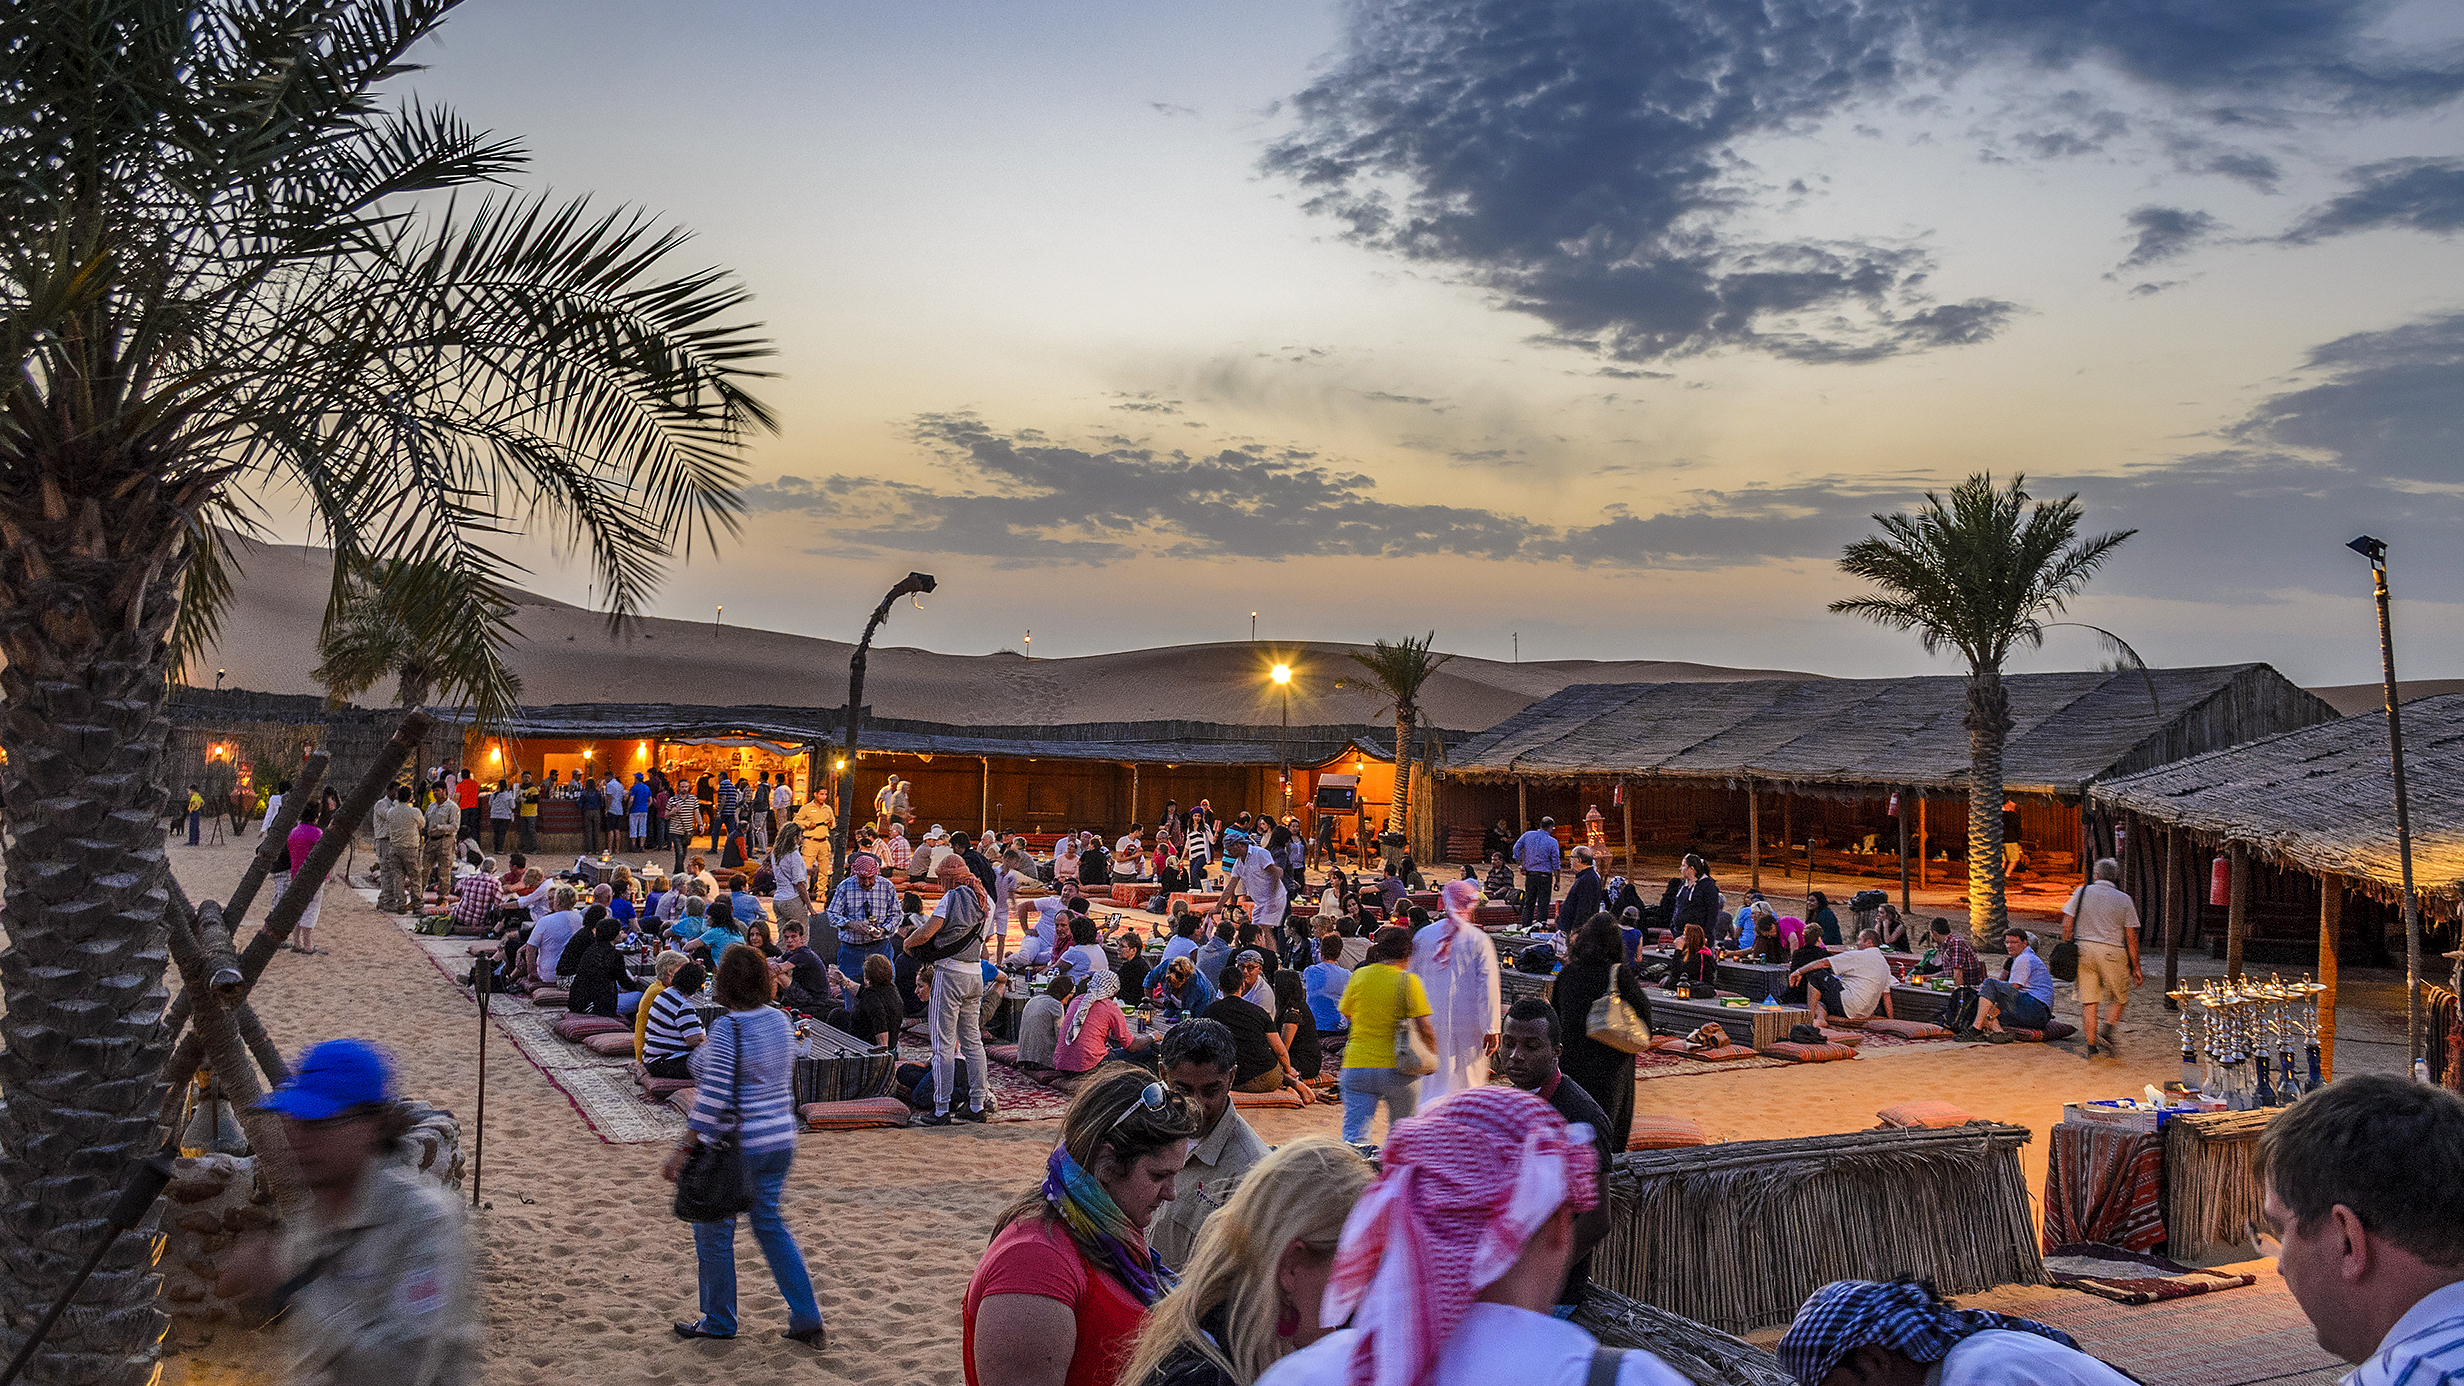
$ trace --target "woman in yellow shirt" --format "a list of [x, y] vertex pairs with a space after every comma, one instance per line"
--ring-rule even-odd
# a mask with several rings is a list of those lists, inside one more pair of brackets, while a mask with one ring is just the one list
[[1394, 1068], [1397, 1026], [1406, 1023], [1413, 1025], [1434, 1052], [1436, 1039], [1423, 983], [1405, 967], [1411, 955], [1411, 933], [1400, 927], [1386, 927], [1373, 936], [1367, 960], [1354, 971], [1337, 1005], [1351, 1026], [1340, 1081], [1344, 1111], [1342, 1129], [1345, 1143], [1363, 1144], [1381, 1099], [1386, 1103], [1389, 1124], [1414, 1116], [1416, 1077], [1401, 1074]]

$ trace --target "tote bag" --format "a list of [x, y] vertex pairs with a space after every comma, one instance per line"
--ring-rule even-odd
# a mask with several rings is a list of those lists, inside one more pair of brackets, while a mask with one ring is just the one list
[[[1438, 1065], [1436, 1052], [1422, 1037], [1413, 1017], [1396, 1016], [1394, 1069], [1402, 1077], [1419, 1077], [1435, 1072]], [[1396, 983], [1398, 1012], [1405, 987], [1401, 975]]]
[[1620, 964], [1612, 973], [1610, 985], [1606, 992], [1591, 1005], [1587, 1017], [1587, 1035], [1592, 1040], [1627, 1053], [1640, 1053], [1649, 1047], [1649, 1030], [1623, 996], [1617, 983], [1624, 967]]
[[673, 1210], [678, 1219], [695, 1223], [723, 1221], [748, 1211], [754, 1204], [754, 1189], [741, 1146], [741, 1070], [742, 1066], [741, 1021], [729, 1017], [737, 1043], [731, 1066], [731, 1104], [738, 1128], [706, 1137], [692, 1149], [676, 1182]]

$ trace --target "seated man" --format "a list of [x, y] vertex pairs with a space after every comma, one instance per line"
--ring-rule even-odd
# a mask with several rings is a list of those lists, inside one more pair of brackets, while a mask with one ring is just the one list
[[2012, 1038], [2003, 1027], [2003, 1021], [2022, 1029], [2041, 1031], [2050, 1023], [2053, 982], [2048, 966], [2033, 950], [2030, 935], [2014, 927], [2005, 937], [2009, 959], [2005, 979], [1985, 979], [1979, 987], [1979, 1003], [1974, 1027], [1994, 1042], [2007, 1042]]
[[1162, 1041], [1159, 1070], [1169, 1089], [1184, 1099], [1196, 1124], [1196, 1138], [1186, 1163], [1174, 1178], [1173, 1199], [1158, 1211], [1148, 1230], [1149, 1246], [1170, 1266], [1184, 1266], [1208, 1215], [1228, 1197], [1231, 1185], [1268, 1153], [1268, 1148], [1233, 1105], [1232, 1093], [1238, 1053], [1233, 1035], [1218, 1023], [1202, 1019], [1175, 1027]]
[[1928, 940], [1934, 952], [1933, 963], [1915, 968], [1919, 974], [1946, 975], [1959, 987], [1980, 987], [1986, 979], [1986, 969], [1963, 933], [1955, 932], [1946, 918], [1936, 917], [1928, 925]]
[[1820, 1288], [1805, 1302], [1776, 1350], [1782, 1367], [1807, 1386], [1830, 1382], [1871, 1383], [1875, 1386], [2010, 1386], [2123, 1386], [2133, 1380], [2081, 1350], [2069, 1334], [2045, 1324], [1989, 1311], [1959, 1309], [1939, 1299], [1927, 1282], [1906, 1279], [1890, 1282], [1836, 1280]]
[[[1293, 1063], [1276, 1024], [1271, 989], [1264, 989], [1262, 956], [1253, 951], [1243, 951], [1225, 974], [1225, 993], [1205, 1009], [1204, 1016], [1225, 1026], [1233, 1035], [1238, 1055], [1234, 1086], [1236, 1091], [1261, 1094], [1293, 1089], [1307, 1101], [1311, 1096], [1308, 1086]], [[1246, 993], [1263, 990], [1266, 1006], [1247, 998]]]
[[526, 985], [533, 988], [562, 988], [556, 969], [561, 955], [582, 925], [582, 916], [574, 908], [576, 893], [570, 885], [557, 884], [549, 893], [554, 908], [538, 919], [517, 956], [520, 975]]
[[894, 981], [895, 968], [890, 959], [876, 954], [868, 954], [863, 965], [863, 984], [860, 989], [848, 985], [844, 974], [832, 969], [834, 981], [846, 999], [845, 1004], [829, 1012], [823, 1022], [864, 1042], [889, 1049], [895, 1058], [905, 1019], [905, 1008]]
[[1793, 968], [1785, 980], [1790, 986], [1805, 983], [1812, 1024], [1818, 1029], [1830, 1018], [1860, 1022], [1879, 1012], [1887, 1018], [1892, 1014], [1889, 990], [1893, 974], [1881, 952], [1879, 933], [1870, 929], [1859, 934], [1857, 947]]
[[779, 1005], [813, 1016], [825, 1015], [831, 1004], [827, 965], [809, 945], [803, 923], [792, 920], [782, 926], [780, 933], [782, 956], [771, 964]]
[[1017, 1056], [1020, 1067], [1030, 1069], [1048, 1069], [1053, 1067], [1066, 1002], [1075, 991], [1072, 982], [1064, 975], [1050, 980], [1039, 994], [1029, 1000], [1022, 1009], [1017, 1038]]
[[1330, 920], [1318, 937], [1317, 955], [1320, 960], [1302, 969], [1302, 978], [1311, 1010], [1321, 1036], [1347, 1035], [1349, 1026], [1339, 1007], [1340, 999], [1351, 977], [1351, 969], [1343, 964], [1343, 940]]

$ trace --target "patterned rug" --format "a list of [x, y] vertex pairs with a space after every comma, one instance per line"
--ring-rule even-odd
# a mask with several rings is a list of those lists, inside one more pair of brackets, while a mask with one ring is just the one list
[[2330, 1386], [2352, 1369], [2318, 1346], [2314, 1330], [2270, 1263], [2234, 1267], [2254, 1274], [2251, 1288], [2133, 1306], [2056, 1287], [2007, 1286], [1958, 1299], [1964, 1307], [1988, 1308], [2050, 1323], [2073, 1334], [2095, 1356], [2124, 1366], [2140, 1381], [2180, 1386]]
[[2187, 1267], [2155, 1254], [2129, 1251], [2117, 1246], [2094, 1243], [2075, 1243], [2059, 1246], [2046, 1256], [2045, 1265], [2054, 1283], [2127, 1305], [2142, 1305], [2254, 1285], [2255, 1275]]
[[1636, 1056], [1637, 1081], [1695, 1076], [1752, 1069], [1791, 1066], [1792, 1061], [1767, 1055], [1712, 1062], [1706, 1062], [1674, 1054], [1653, 1052]]

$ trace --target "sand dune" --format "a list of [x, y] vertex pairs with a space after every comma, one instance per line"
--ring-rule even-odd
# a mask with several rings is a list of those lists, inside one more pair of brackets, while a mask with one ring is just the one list
[[[1331, 642], [1185, 645], [1052, 660], [1013, 655], [959, 655], [896, 647], [875, 648], [868, 663], [867, 700], [876, 715], [972, 726], [1177, 719], [1259, 725], [1276, 722], [1282, 707], [1266, 693], [1265, 666], [1278, 658], [1296, 668], [1290, 710], [1294, 725], [1378, 722], [1390, 714], [1347, 655], [1367, 647]], [[722, 701], [797, 706], [837, 706], [844, 701], [848, 642], [711, 623], [648, 618], [635, 635], [612, 637], [600, 613], [549, 598], [520, 593], [516, 623], [523, 637], [510, 658], [530, 704], [606, 701]], [[235, 602], [218, 641], [188, 673], [188, 682], [211, 688], [215, 669], [228, 670], [224, 686], [287, 694], [321, 694], [309, 674], [332, 571], [327, 551], [295, 546], [243, 545]], [[1682, 682], [1815, 677], [1787, 671], [1730, 669], [1677, 661], [1548, 661], [1517, 664], [1459, 656], [1434, 677], [1424, 696], [1425, 712], [1438, 726], [1478, 730], [1569, 684], [1595, 682]]]

